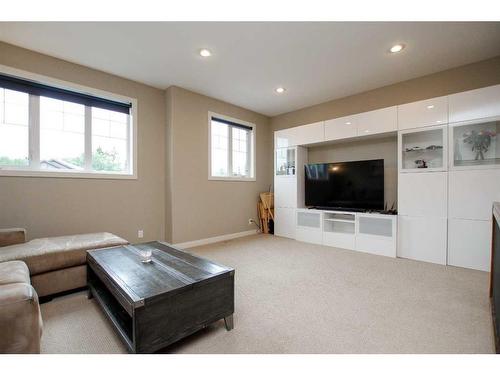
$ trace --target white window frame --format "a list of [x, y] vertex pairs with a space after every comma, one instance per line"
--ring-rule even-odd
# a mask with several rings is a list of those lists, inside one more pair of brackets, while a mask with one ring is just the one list
[[[43, 84], [87, 94], [111, 100], [131, 103], [131, 110], [128, 119], [129, 127], [128, 131], [129, 143], [127, 150], [128, 154], [127, 163], [128, 172], [90, 171], [86, 170], [80, 171], [47, 170], [33, 169], [39, 167], [31, 164], [29, 167], [21, 167], [17, 168], [6, 166], [0, 166], [0, 176], [37, 177], [68, 178], [105, 179], [138, 179], [137, 166], [137, 136], [138, 132], [137, 99], [65, 81], [46, 76], [25, 71], [2, 65], [0, 65], [0, 73], [14, 76], [38, 82]], [[38, 135], [39, 135], [38, 129], [34, 129], [39, 125], [39, 121], [33, 121], [30, 115], [29, 139], [30, 145], [30, 162], [32, 159], [39, 160], [39, 155], [33, 155], [33, 152], [39, 153], [39, 147], [33, 147], [34, 142], [39, 145]], [[91, 144], [88, 139], [92, 134], [88, 131], [91, 125], [90, 112], [90, 107], [86, 107], [85, 126], [86, 147]], [[39, 97], [30, 95], [30, 113], [33, 105], [39, 105]], [[85, 166], [89, 166], [90, 160], [88, 160], [87, 149], [85, 149]], [[32, 98], [38, 98], [33, 102]]]
[[[208, 180], [219, 181], [236, 181], [249, 182], [256, 181], [256, 154], [255, 150], [256, 138], [256, 126], [252, 123], [210, 111], [208, 113]], [[252, 128], [250, 144], [250, 177], [232, 176], [212, 176], [212, 147], [211, 147], [212, 131], [211, 126], [213, 117], [218, 118], [247, 126]], [[228, 155], [228, 172], [232, 173], [232, 134], [230, 130], [229, 134]]]

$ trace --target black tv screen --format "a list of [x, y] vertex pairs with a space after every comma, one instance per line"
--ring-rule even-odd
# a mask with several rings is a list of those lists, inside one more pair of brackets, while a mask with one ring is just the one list
[[318, 164], [311, 164], [305, 165], [305, 205], [311, 207], [333, 209], [376, 210], [380, 210], [384, 209], [384, 159]]

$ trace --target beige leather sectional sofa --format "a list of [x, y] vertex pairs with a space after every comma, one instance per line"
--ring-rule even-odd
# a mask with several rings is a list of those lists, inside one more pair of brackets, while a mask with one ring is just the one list
[[110, 233], [98, 233], [36, 239], [26, 242], [26, 231], [21, 229], [0, 230], [0, 333], [0, 353], [40, 353], [40, 338], [42, 330], [42, 318], [37, 297], [49, 296], [54, 294], [79, 288], [86, 286], [86, 250], [125, 245], [127, 241]]

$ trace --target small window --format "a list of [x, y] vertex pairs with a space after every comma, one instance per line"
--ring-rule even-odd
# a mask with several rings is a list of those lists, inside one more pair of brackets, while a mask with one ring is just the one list
[[33, 175], [81, 177], [116, 176], [135, 176], [134, 165], [132, 157], [135, 153], [132, 126], [132, 103], [113, 100], [47, 85], [21, 78], [0, 74], [0, 175]]
[[209, 132], [210, 136], [209, 159], [210, 163], [209, 170], [209, 178], [216, 180], [255, 180], [254, 150], [255, 140], [255, 132], [253, 124], [243, 121], [229, 118], [225, 116], [213, 114], [209, 114]]

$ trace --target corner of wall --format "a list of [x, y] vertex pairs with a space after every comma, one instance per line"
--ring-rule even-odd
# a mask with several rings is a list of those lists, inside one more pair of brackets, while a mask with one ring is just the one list
[[172, 236], [173, 230], [172, 207], [172, 185], [173, 149], [172, 135], [173, 119], [173, 91], [174, 87], [171, 86], [165, 90], [166, 121], [165, 127], [166, 125], [165, 154], [166, 165], [165, 196], [165, 240], [171, 244], [173, 240]]

